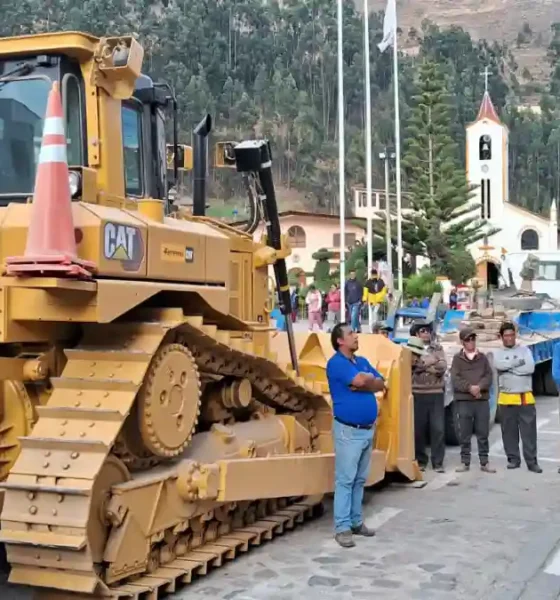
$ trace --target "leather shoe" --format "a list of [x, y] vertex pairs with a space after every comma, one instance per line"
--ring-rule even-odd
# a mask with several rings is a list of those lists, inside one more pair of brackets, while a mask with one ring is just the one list
[[352, 538], [352, 532], [349, 530], [335, 534], [335, 539], [338, 544], [342, 547], [347, 548], [355, 547], [355, 543]]
[[375, 536], [375, 532], [374, 530], [369, 528], [364, 524], [362, 522], [362, 524], [356, 527], [352, 527], [352, 530], [351, 530], [354, 535], [359, 535], [367, 537], [371, 537]]

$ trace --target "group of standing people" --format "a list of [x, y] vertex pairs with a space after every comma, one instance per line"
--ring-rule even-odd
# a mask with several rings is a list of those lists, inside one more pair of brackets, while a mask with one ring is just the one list
[[[307, 308], [307, 315], [310, 331], [316, 324], [320, 331], [322, 330], [325, 319], [331, 319], [336, 322], [338, 321], [337, 315], [340, 310], [340, 288], [335, 284], [331, 285], [329, 292], [325, 295], [317, 288], [315, 284], [311, 284], [308, 288], [307, 294], [303, 300]], [[300, 290], [296, 288], [292, 290], [291, 299], [291, 318], [294, 323], [297, 321], [301, 301]]]
[[356, 333], [361, 333], [361, 314], [363, 305], [369, 305], [373, 307], [373, 314], [372, 318], [373, 322], [377, 322], [379, 308], [386, 298], [388, 293], [387, 286], [376, 269], [372, 269], [369, 277], [363, 285], [356, 279], [356, 271], [352, 270], [349, 273], [349, 277], [345, 284], [345, 296], [347, 319], [350, 323], [352, 331]]
[[[385, 379], [365, 358], [357, 355], [359, 340], [353, 327], [341, 322], [334, 327], [330, 338], [335, 352], [327, 364], [327, 376], [333, 404], [333, 433], [335, 453], [335, 480], [334, 513], [335, 539], [343, 548], [355, 547], [354, 536], [373, 536], [376, 532], [364, 523], [362, 509], [363, 494], [370, 468], [378, 409], [375, 394], [386, 389]], [[532, 377], [535, 365], [530, 349], [518, 343], [515, 324], [506, 321], [498, 331], [503, 345], [492, 354], [497, 374], [498, 398], [503, 444], [509, 470], [521, 467], [519, 441], [521, 436], [524, 457], [528, 470], [535, 473], [542, 473], [537, 458], [536, 406], [532, 390]], [[427, 468], [429, 460], [426, 450], [426, 435], [429, 429], [432, 467], [437, 472], [444, 472], [445, 444], [445, 382], [447, 363], [443, 347], [435, 341], [431, 323], [414, 323], [406, 346], [412, 351], [412, 388], [414, 400], [416, 459], [422, 471]], [[497, 472], [489, 465], [490, 393], [494, 378], [494, 372], [487, 356], [476, 347], [476, 331], [467, 328], [460, 331], [461, 350], [453, 357], [450, 374], [457, 414], [461, 451], [461, 464], [457, 470], [462, 473], [470, 470], [472, 434], [476, 434], [481, 471], [488, 473]], [[560, 344], [555, 351], [553, 377], [560, 385]]]
[[[537, 436], [535, 399], [532, 392], [532, 376], [535, 369], [534, 359], [529, 348], [518, 343], [516, 329], [513, 323], [502, 323], [499, 333], [503, 345], [492, 353], [497, 377], [499, 416], [504, 450], [508, 460], [507, 469], [517, 469], [521, 464], [519, 441], [521, 437], [523, 449], [523, 457], [530, 472], [542, 473], [537, 457]], [[444, 472], [445, 440], [445, 380], [447, 369], [447, 361], [442, 347], [434, 341], [431, 324], [413, 324], [407, 346], [413, 352], [412, 375], [412, 389], [414, 398], [416, 459], [421, 470], [425, 470], [428, 464], [428, 456], [426, 450], [426, 438], [429, 433], [432, 466], [435, 472]], [[478, 454], [481, 471], [489, 473], [497, 472], [489, 464], [490, 407], [489, 398], [494, 376], [488, 357], [476, 347], [476, 332], [469, 327], [460, 331], [461, 350], [453, 357], [450, 374], [455, 406], [455, 416], [461, 450], [461, 466], [456, 470], [463, 472], [470, 470], [471, 458], [471, 441], [473, 432], [477, 438]]]
[[[373, 306], [373, 320], [376, 321], [379, 307], [387, 295], [387, 288], [383, 279], [379, 277], [377, 270], [373, 269], [367, 281], [363, 285], [357, 280], [355, 270], [350, 271], [349, 276], [344, 288], [347, 320], [351, 323], [351, 327], [354, 332], [361, 332], [361, 312], [364, 304], [369, 304]], [[324, 295], [315, 284], [310, 284], [305, 299], [307, 310], [309, 331], [314, 331], [315, 325], [321, 332], [326, 319], [335, 325], [340, 321], [339, 317], [341, 308], [341, 291], [338, 285], [332, 284], [328, 292]], [[295, 289], [292, 293], [291, 299], [292, 303], [291, 322], [296, 322], [300, 304], [299, 290]]]
[[[322, 330], [325, 319], [335, 323], [339, 322], [339, 316], [341, 304], [341, 293], [339, 288], [336, 284], [332, 284], [327, 294], [323, 294], [314, 284], [310, 284], [305, 300], [307, 308], [309, 330], [313, 331], [315, 324], [319, 330]], [[292, 299], [292, 319], [294, 323], [297, 318], [297, 312], [299, 308], [299, 295], [296, 290]]]

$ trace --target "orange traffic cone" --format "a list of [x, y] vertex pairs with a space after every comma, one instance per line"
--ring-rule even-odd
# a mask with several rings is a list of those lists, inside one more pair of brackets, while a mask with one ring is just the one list
[[6, 258], [7, 275], [38, 275], [90, 277], [95, 268], [94, 263], [78, 259], [73, 221], [67, 157], [67, 148], [61, 99], [58, 83], [54, 82], [49, 96], [43, 131], [42, 143], [37, 168], [34, 195], [28, 232], [26, 248], [24, 256]]

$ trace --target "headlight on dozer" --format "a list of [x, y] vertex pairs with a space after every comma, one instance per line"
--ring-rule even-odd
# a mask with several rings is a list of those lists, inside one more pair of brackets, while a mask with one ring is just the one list
[[79, 172], [73, 171], [69, 171], [69, 183], [72, 200], [80, 194], [81, 190], [81, 176]]

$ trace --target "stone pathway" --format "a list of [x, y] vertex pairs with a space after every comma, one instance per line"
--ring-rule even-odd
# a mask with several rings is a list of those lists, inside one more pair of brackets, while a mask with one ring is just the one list
[[[525, 467], [515, 471], [506, 471], [498, 425], [492, 430], [492, 461], [499, 472], [493, 475], [481, 473], [474, 460], [470, 473], [457, 474], [454, 469], [459, 463], [458, 448], [448, 448], [445, 474], [426, 473], [427, 485], [422, 488], [392, 485], [366, 494], [365, 513], [367, 523], [377, 528], [377, 537], [358, 539], [354, 549], [341, 549], [332, 538], [332, 516], [329, 503], [326, 515], [253, 550], [168, 598], [172, 600], [207, 598], [230, 600], [292, 600], [305, 597], [309, 600], [354, 600], [378, 598], [385, 600], [551, 600], [560, 597], [560, 474], [560, 427], [556, 398], [542, 398], [538, 400], [539, 422], [539, 452], [544, 474], [530, 474]], [[30, 592], [0, 584], [0, 598], [8, 600], [31, 600]]]

